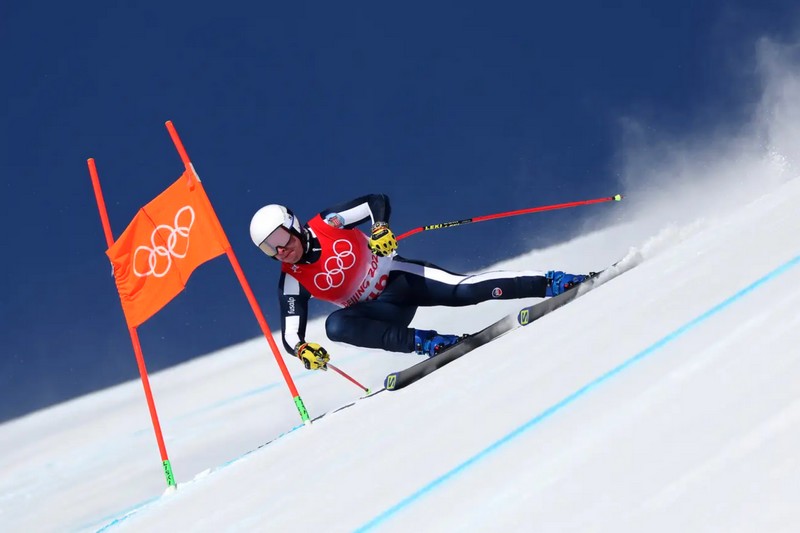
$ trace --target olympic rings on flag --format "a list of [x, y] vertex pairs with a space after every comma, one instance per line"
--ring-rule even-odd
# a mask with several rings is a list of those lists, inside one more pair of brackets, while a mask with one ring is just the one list
[[[157, 278], [167, 275], [172, 265], [172, 258], [182, 259], [187, 255], [189, 247], [189, 234], [195, 220], [195, 214], [191, 206], [186, 205], [175, 214], [174, 227], [165, 224], [161, 224], [156, 227], [151, 235], [152, 248], [145, 246], [140, 246], [135, 249], [133, 260], [133, 271], [136, 276], [143, 277], [151, 275]], [[137, 268], [137, 257], [140, 252], [148, 253], [147, 263], [149, 268], [146, 272], [140, 272]], [[190, 219], [187, 225], [181, 225], [181, 217], [184, 212], [188, 212]], [[165, 246], [156, 242], [159, 237], [160, 242], [164, 240], [164, 231], [168, 232]], [[182, 250], [177, 250], [178, 238], [184, 239]], [[159, 258], [166, 258], [166, 264], [160, 264]]]

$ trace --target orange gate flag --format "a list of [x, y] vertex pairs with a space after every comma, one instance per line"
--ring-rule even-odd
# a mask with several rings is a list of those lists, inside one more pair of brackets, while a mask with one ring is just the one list
[[128, 326], [132, 328], [139, 326], [155, 314], [184, 289], [190, 275], [199, 265], [226, 252], [230, 246], [202, 185], [188, 168], [177, 181], [138, 212], [130, 224], [106, 253], [112, 263], [115, 280]]

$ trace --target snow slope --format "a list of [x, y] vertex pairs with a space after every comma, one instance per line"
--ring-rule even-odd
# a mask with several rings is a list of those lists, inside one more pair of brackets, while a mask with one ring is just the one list
[[[139, 383], [134, 382], [72, 401], [0, 426], [3, 531], [128, 530], [250, 531], [460, 530], [615, 531], [791, 531], [800, 520], [800, 462], [795, 451], [800, 447], [800, 358], [797, 347], [800, 342], [800, 241], [800, 180], [795, 179], [730, 214], [667, 229], [636, 247], [647, 258], [640, 266], [543, 319], [457, 361], [405, 390], [381, 394], [257, 447], [298, 425], [300, 419], [261, 338], [154, 375], [152, 381], [179, 490], [162, 497], [164, 482]], [[498, 266], [505, 268], [561, 266], [595, 268], [623, 254], [630, 225], [614, 227]], [[304, 372], [289, 362], [312, 416], [357, 398], [359, 390], [336, 374]], [[334, 361], [371, 387], [378, 387], [384, 374], [420, 357], [336, 346]], [[494, 302], [460, 310], [434, 309], [419, 313], [416, 321], [452, 331], [471, 330], [517, 306], [511, 302]], [[323, 335], [318, 321], [309, 337]], [[588, 265], [578, 258], [600, 257]]]

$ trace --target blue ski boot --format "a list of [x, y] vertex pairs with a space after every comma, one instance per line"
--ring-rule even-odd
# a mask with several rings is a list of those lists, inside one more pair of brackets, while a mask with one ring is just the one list
[[421, 330], [415, 329], [415, 349], [416, 353], [426, 355], [429, 357], [434, 357], [450, 346], [455, 344], [461, 340], [461, 336], [440, 334], [433, 330]]
[[548, 271], [546, 274], [547, 281], [546, 293], [546, 297], [556, 296], [591, 278], [587, 275], [581, 275], [571, 274], [560, 271]]

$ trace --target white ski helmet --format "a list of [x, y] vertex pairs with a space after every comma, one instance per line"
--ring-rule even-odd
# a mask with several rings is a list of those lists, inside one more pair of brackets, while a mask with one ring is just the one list
[[267, 238], [271, 234], [279, 227], [283, 227], [295, 234], [302, 239], [302, 235], [300, 222], [294, 215], [292, 211], [283, 206], [275, 204], [270, 204], [259, 209], [253, 216], [250, 223], [250, 233], [251, 239], [255, 245], [259, 247]]

